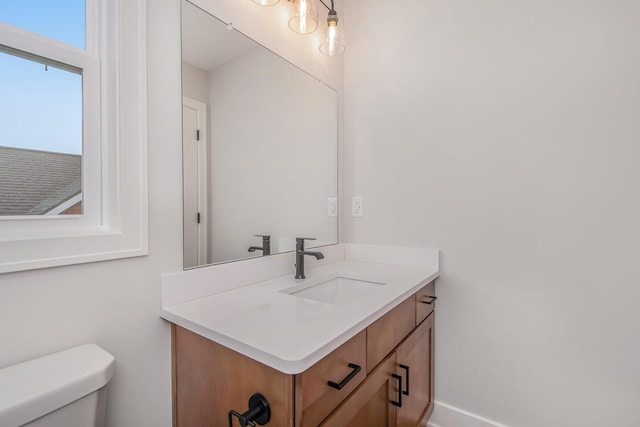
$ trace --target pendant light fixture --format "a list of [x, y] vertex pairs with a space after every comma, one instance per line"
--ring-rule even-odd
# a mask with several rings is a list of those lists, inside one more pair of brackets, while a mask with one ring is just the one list
[[321, 53], [328, 56], [335, 56], [340, 55], [344, 52], [345, 48], [344, 42], [341, 29], [338, 25], [339, 20], [336, 12], [333, 8], [333, 1], [327, 19], [327, 36], [326, 41], [321, 44], [319, 48]]
[[262, 6], [271, 6], [276, 4], [281, 0], [251, 0], [255, 3]]
[[318, 26], [318, 17], [317, 0], [289, 0], [291, 4], [291, 17], [289, 21], [289, 26], [291, 30], [299, 34], [309, 34], [314, 32]]
[[[328, 10], [326, 33], [326, 39], [319, 47], [319, 51], [323, 54], [329, 56], [335, 56], [340, 55], [345, 51], [345, 46], [341, 27], [338, 25], [339, 21], [337, 13], [334, 7], [334, 0], [331, 0], [331, 4], [330, 8], [323, 0], [287, 0], [290, 10], [290, 18], [288, 24], [290, 29], [299, 34], [312, 34], [318, 27], [318, 1]], [[280, 0], [252, 0], [253, 2], [262, 6], [271, 6], [277, 4]]]

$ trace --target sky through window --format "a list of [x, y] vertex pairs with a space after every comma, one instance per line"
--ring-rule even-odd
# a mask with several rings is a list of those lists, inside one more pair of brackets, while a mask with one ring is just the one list
[[[0, 146], [5, 146], [75, 154], [82, 154], [82, 79], [80, 75], [0, 52]], [[85, 45], [85, 0], [65, 0], [61, 1], [41, 0], [0, 0], [0, 22], [32, 32], [83, 49]]]

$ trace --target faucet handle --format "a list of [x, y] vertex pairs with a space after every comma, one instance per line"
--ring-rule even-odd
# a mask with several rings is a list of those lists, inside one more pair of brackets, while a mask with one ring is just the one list
[[256, 234], [252, 236], [256, 237], [260, 237], [269, 239], [272, 236], [268, 235], [266, 235]]

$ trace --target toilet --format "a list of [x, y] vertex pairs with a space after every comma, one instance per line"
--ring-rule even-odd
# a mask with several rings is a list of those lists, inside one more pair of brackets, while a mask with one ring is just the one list
[[104, 427], [106, 387], [114, 373], [115, 361], [113, 356], [95, 344], [88, 344], [77, 347], [0, 369], [0, 427]]

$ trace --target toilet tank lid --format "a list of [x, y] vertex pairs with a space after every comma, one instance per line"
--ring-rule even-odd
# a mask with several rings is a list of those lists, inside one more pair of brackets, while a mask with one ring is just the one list
[[113, 356], [95, 344], [84, 345], [0, 369], [0, 426], [7, 427], [21, 426], [26, 423], [32, 421], [104, 387], [114, 374], [115, 360]]

